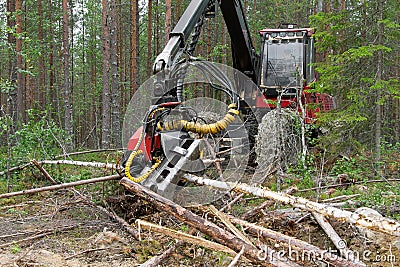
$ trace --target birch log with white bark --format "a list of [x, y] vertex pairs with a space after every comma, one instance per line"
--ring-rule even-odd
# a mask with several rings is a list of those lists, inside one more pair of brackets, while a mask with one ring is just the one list
[[185, 174], [184, 177], [189, 181], [197, 184], [211, 186], [220, 189], [230, 191], [243, 192], [257, 196], [272, 199], [291, 206], [312, 212], [316, 212], [328, 217], [354, 224], [358, 226], [396, 236], [400, 236], [400, 222], [395, 220], [383, 217], [369, 216], [369, 217], [351, 212], [308, 200], [304, 198], [293, 196], [280, 192], [275, 192], [269, 189], [256, 187], [241, 183], [225, 182], [212, 180], [189, 174]]
[[114, 170], [122, 168], [119, 165], [110, 163], [94, 162], [88, 162], [69, 160], [43, 160], [38, 162], [40, 164], [62, 164], [79, 166], [90, 167], [101, 168]]
[[21, 195], [33, 194], [46, 191], [58, 190], [60, 189], [73, 187], [86, 184], [89, 184], [101, 182], [112, 180], [116, 180], [122, 177], [118, 174], [103, 177], [99, 177], [91, 179], [78, 181], [74, 182], [59, 184], [43, 187], [31, 189], [24, 190], [15, 192], [7, 193], [0, 195], [0, 199], [2, 198], [6, 198], [13, 197]]

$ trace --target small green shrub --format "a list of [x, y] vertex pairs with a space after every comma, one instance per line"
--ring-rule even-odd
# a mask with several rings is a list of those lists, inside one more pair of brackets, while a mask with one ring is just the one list
[[21, 249], [18, 244], [13, 244], [15, 245], [11, 246], [11, 253], [16, 254], [22, 251], [21, 250]]
[[28, 110], [28, 122], [22, 124], [12, 137], [13, 141], [15, 145], [12, 149], [13, 160], [20, 162], [25, 162], [31, 159], [47, 159], [52, 158], [62, 152], [62, 145], [67, 141], [65, 131], [60, 128], [52, 119], [48, 117], [46, 112], [40, 112], [33, 110]]
[[368, 180], [373, 172], [374, 174], [372, 160], [365, 157], [361, 155], [357, 155], [350, 158], [342, 158], [336, 161], [332, 168], [330, 172], [332, 175], [347, 174], [351, 178], [358, 181]]

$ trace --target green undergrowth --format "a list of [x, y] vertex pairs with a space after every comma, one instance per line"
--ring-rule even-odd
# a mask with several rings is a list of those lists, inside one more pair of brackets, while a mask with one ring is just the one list
[[[0, 176], [0, 193], [12, 192], [46, 186], [52, 184], [35, 166], [28, 164], [32, 160], [59, 160], [63, 159], [70, 160], [90, 162], [117, 163], [122, 156], [122, 152], [103, 152], [87, 153], [62, 157], [65, 151], [70, 148], [71, 141], [67, 136], [64, 130], [59, 127], [46, 113], [35, 110], [28, 110], [29, 121], [18, 125], [18, 130], [11, 134], [10, 131], [6, 131], [10, 126], [4, 121], [0, 121], [0, 134], [7, 135], [6, 142], [0, 146], [0, 173], [10, 168], [27, 165], [26, 166]], [[103, 168], [99, 168], [69, 165], [63, 164], [46, 164], [41, 165], [57, 183], [66, 183], [98, 177], [110, 175], [112, 172]], [[83, 185], [76, 188], [86, 191], [94, 192], [94, 200], [100, 200], [102, 196], [118, 193], [120, 187], [116, 181], [110, 181], [97, 184], [87, 185]], [[22, 196], [21, 198], [27, 198], [31, 199], [36, 196]], [[0, 203], [4, 203], [10, 200], [2, 199]]]
[[[360, 207], [369, 207], [375, 209], [385, 216], [400, 220], [400, 144], [393, 145], [383, 144], [380, 161], [376, 161], [375, 154], [368, 152], [360, 153], [347, 157], [341, 156], [329, 159], [322, 157], [322, 153], [317, 152], [309, 155], [305, 163], [297, 166], [280, 175], [274, 175], [267, 178], [264, 185], [272, 190], [276, 191], [278, 182], [282, 191], [291, 186], [297, 186], [300, 191], [294, 195], [320, 202], [343, 196], [349, 196], [347, 203], [343, 208], [354, 209]], [[253, 206], [253, 202], [248, 202], [249, 205]], [[346, 201], [346, 199], [337, 201]]]

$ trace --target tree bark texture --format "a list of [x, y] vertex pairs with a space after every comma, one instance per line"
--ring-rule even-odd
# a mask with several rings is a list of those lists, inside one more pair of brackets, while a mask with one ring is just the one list
[[39, 64], [38, 68], [37, 93], [37, 98], [39, 106], [40, 107], [41, 107], [45, 106], [46, 102], [45, 101], [45, 75], [46, 69], [45, 67], [43, 54], [44, 52], [43, 46], [44, 42], [43, 25], [43, 11], [42, 0], [38, 0], [37, 2], [38, 8], [38, 18], [39, 16], [38, 24], [38, 34], [39, 46], [40, 54], [38, 58], [38, 64]]
[[15, 4], [16, 14], [16, 32], [17, 36], [16, 41], [17, 68], [16, 70], [17, 72], [17, 119], [24, 121], [25, 119], [25, 114], [24, 116], [25, 110], [25, 75], [22, 71], [25, 69], [23, 57], [22, 44], [23, 35], [22, 8], [22, 0], [16, 0]]
[[[17, 94], [16, 90], [12, 90], [7, 97], [5, 95], [5, 101], [3, 101], [7, 103], [7, 112], [12, 119], [13, 123], [17, 121]], [[8, 53], [9, 60], [8, 65], [8, 71], [7, 76], [9, 77], [11, 85], [16, 88], [17, 84], [17, 78], [16, 74], [17, 62], [16, 57], [12, 50], [9, 50]], [[14, 14], [15, 16], [16, 0], [7, 0], [7, 28], [13, 29], [16, 25]], [[16, 47], [16, 40], [15, 35], [9, 32], [7, 36], [7, 41], [12, 47]], [[13, 133], [15, 130], [15, 125], [12, 125], [10, 133]]]
[[102, 57], [103, 55], [102, 64], [102, 103], [102, 123], [101, 144], [102, 148], [106, 149], [110, 147], [111, 139], [111, 117], [110, 94], [110, 43], [109, 20], [109, 9], [108, 0], [102, 0]]
[[[262, 265], [271, 266], [272, 259], [260, 260], [259, 255], [258, 256], [259, 250], [248, 244], [239, 238], [219, 227], [213, 223], [197, 215], [167, 199], [146, 188], [139, 184], [133, 182], [127, 178], [123, 178], [120, 182], [127, 190], [145, 199], [155, 205], [159, 209], [167, 212], [179, 220], [197, 229], [203, 233], [213, 238], [221, 244], [226, 246], [238, 253], [244, 248], [244, 256], [252, 262]], [[278, 267], [282, 265], [274, 265]]]
[[166, 45], [169, 40], [169, 35], [171, 31], [172, 15], [172, 10], [171, 0], [166, 0], [165, 3], [166, 8], [165, 15], [165, 43]]
[[[64, 82], [63, 86], [64, 90], [64, 127], [66, 132], [68, 136], [72, 138], [73, 132], [73, 115], [72, 96], [72, 92], [70, 84], [70, 62], [69, 39], [69, 19], [68, 0], [62, 0], [63, 21], [62, 26], [63, 36], [63, 66], [64, 74], [63, 76]], [[73, 148], [72, 145], [72, 140], [70, 145], [69, 150]]]
[[120, 101], [119, 80], [118, 59], [117, 34], [117, 14], [116, 10], [117, 8], [116, 4], [116, 0], [111, 0], [110, 12], [111, 32], [110, 58], [111, 64], [111, 74], [112, 78], [111, 85], [111, 89], [112, 95], [111, 100], [112, 108], [111, 106], [112, 114], [112, 142], [114, 147], [121, 147], [121, 116], [120, 112], [121, 108], [120, 105]]
[[139, 22], [138, 1], [136, 0], [132, 0], [131, 3], [131, 26], [130, 49], [130, 78], [131, 96], [136, 92], [138, 85], [138, 76], [139, 54], [138, 50], [139, 46], [138, 34], [139, 26]]
[[[379, 162], [381, 158], [381, 146], [382, 124], [382, 112], [381, 99], [382, 93], [379, 87], [376, 93], [376, 112], [375, 117], [376, 121], [375, 126], [375, 143], [376, 161]], [[378, 22], [377, 45], [383, 45], [384, 24], [382, 23], [383, 17], [383, 5], [382, 0], [377, 0], [378, 8], [377, 12], [378, 18], [377, 24]], [[380, 48], [377, 53], [377, 64], [376, 69], [377, 67], [375, 83], [379, 83], [383, 78], [383, 52]]]
[[152, 47], [153, 43], [152, 41], [153, 37], [153, 0], [149, 0], [148, 3], [148, 14], [147, 33], [147, 54], [149, 58], [147, 60], [147, 76], [149, 76], [150, 77], [153, 71], [152, 69], [153, 49]]

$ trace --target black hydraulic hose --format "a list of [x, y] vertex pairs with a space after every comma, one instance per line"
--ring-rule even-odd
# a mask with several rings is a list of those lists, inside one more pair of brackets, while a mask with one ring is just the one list
[[187, 66], [184, 66], [178, 73], [177, 87], [176, 91], [177, 99], [178, 102], [182, 102], [183, 96], [183, 87], [184, 79], [186, 75], [187, 71]]
[[[225, 73], [224, 73], [214, 65], [207, 62], [203, 62], [201, 63], [205, 63], [206, 67], [202, 66], [202, 64], [196, 64], [195, 66], [201, 70], [205, 75], [210, 85], [215, 89], [221, 90], [231, 98], [232, 103], [236, 103], [239, 108], [239, 101], [236, 92], [229, 88], [233, 88], [233, 86], [228, 78]], [[222, 87], [218, 86], [214, 84], [208, 76], [207, 74], [211, 73], [213, 77], [217, 79], [224, 86]]]
[[194, 31], [192, 35], [191, 41], [189, 44], [187, 50], [186, 48], [186, 53], [190, 55], [193, 55], [196, 46], [198, 42], [201, 31], [202, 26], [203, 26], [205, 14], [202, 14], [195, 26]]
[[[207, 82], [213, 89], [221, 91], [227, 95], [228, 95], [231, 100], [231, 103], [235, 103], [239, 109], [240, 102], [237, 93], [233, 90], [234, 86], [231, 81], [228, 77], [223, 71], [213, 64], [209, 62], [205, 61], [199, 60], [195, 62], [191, 63], [186, 60], [183, 60], [176, 65], [173, 69], [170, 77], [176, 77], [177, 79], [176, 94], [178, 102], [182, 102], [183, 96], [183, 90], [184, 80], [188, 69], [190, 65], [200, 70]], [[215, 84], [215, 80], [222, 85]]]

